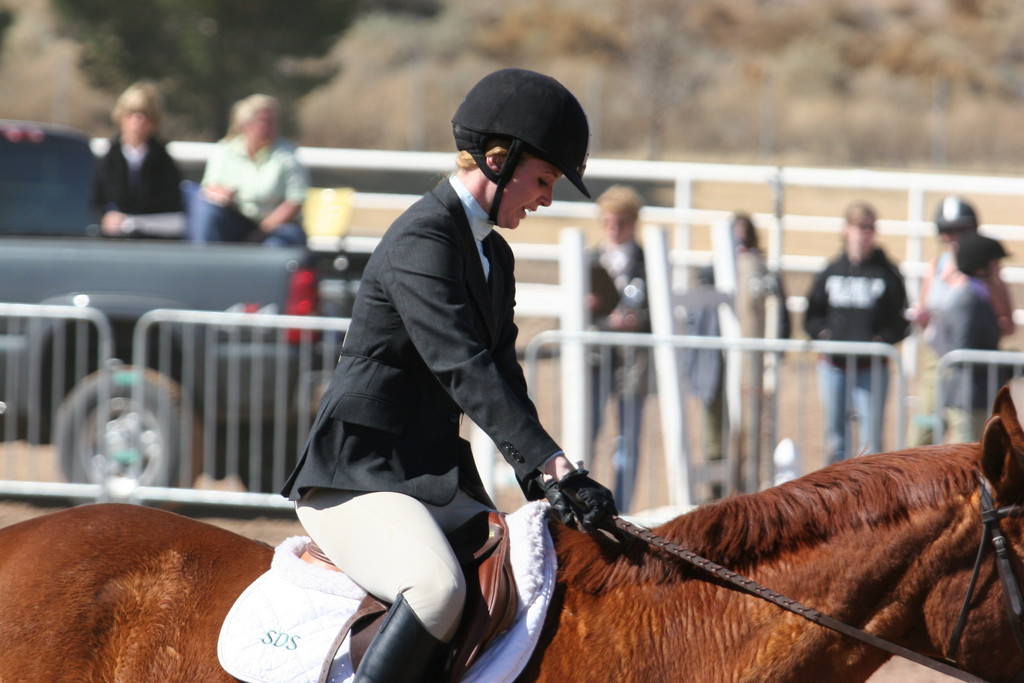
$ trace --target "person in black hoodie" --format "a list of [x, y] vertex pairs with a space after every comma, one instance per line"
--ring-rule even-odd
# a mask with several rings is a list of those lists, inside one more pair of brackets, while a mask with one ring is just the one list
[[180, 237], [184, 229], [183, 203], [180, 186], [182, 179], [180, 170], [157, 135], [161, 118], [162, 102], [158, 90], [151, 83], [139, 82], [128, 87], [117, 100], [111, 116], [119, 131], [110, 141], [109, 149], [98, 165], [93, 187], [93, 205], [98, 215], [103, 234], [111, 237], [126, 236]]
[[[908, 305], [904, 281], [898, 269], [875, 243], [877, 212], [866, 202], [856, 202], [847, 208], [843, 230], [843, 252], [815, 277], [809, 296], [804, 328], [811, 339], [844, 341], [897, 343], [907, 336], [910, 327], [904, 312]], [[819, 384], [824, 405], [829, 463], [849, 457], [853, 439], [849, 437], [848, 404], [858, 425], [860, 438], [854, 453], [882, 451], [882, 425], [889, 377], [886, 361], [876, 356], [856, 356], [824, 355], [819, 364]]]

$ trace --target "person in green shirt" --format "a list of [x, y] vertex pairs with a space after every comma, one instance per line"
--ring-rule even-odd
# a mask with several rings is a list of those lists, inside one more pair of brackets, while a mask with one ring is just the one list
[[307, 239], [301, 222], [302, 207], [309, 185], [308, 171], [297, 161], [296, 146], [279, 135], [280, 105], [276, 99], [267, 95], [254, 94], [236, 103], [232, 111], [231, 126], [226, 137], [217, 143], [207, 162], [201, 185], [190, 202], [188, 237], [195, 242], [260, 242], [267, 246], [305, 245]]

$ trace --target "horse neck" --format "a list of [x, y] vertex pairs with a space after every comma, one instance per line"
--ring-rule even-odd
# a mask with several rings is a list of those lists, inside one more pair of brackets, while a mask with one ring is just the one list
[[[900, 462], [875, 459], [876, 468], [893, 467], [885, 484], [860, 480], [865, 463], [832, 472], [832, 487], [824, 486], [829, 477], [819, 476], [795, 485], [707, 505], [654, 531], [806, 606], [888, 639], [899, 639], [926, 651], [940, 652], [929, 632], [947, 633], [958, 605], [936, 610], [932, 595], [963, 595], [963, 574], [952, 575], [950, 566], [960, 571], [977, 544], [977, 519], [968, 515], [972, 494], [966, 482], [974, 477], [968, 466], [941, 480], [924, 477], [931, 464], [916, 468], [914, 459]], [[866, 680], [887, 658], [872, 648], [853, 648], [853, 642], [748, 594], [728, 588], [659, 551], [631, 546], [615, 560], [613, 552], [576, 537], [559, 544], [567, 603], [589, 629], [626, 632], [637, 624], [656, 625], [658, 650], [675, 653], [671, 661], [643, 663], [652, 678], [677, 676], [679, 662], [689, 662], [689, 681], [769, 680]], [[564, 642], [570, 648], [581, 643]]]
[[[721, 504], [721, 508], [695, 512], [692, 520], [677, 520], [679, 532], [709, 557], [782, 594], [816, 610], [888, 638], [910, 637], [938, 655], [943, 647], [932, 634], [949, 634], [942, 623], [954, 620], [967, 584], [962, 569], [971, 562], [978, 543], [977, 481], [972, 449], [962, 448], [943, 456], [931, 449], [861, 459], [819, 472], [799, 482]], [[786, 624], [792, 619], [779, 608], [764, 604], [745, 608], [762, 617]], [[718, 591], [720, 601], [762, 602], [733, 592]], [[812, 639], [822, 630], [815, 627], [805, 630]], [[928, 600], [933, 595], [951, 595], [955, 599]], [[776, 612], [765, 617], [764, 608]]]

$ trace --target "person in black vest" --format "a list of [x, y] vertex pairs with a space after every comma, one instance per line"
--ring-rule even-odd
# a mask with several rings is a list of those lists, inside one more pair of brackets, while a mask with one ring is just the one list
[[[128, 87], [117, 100], [111, 116], [119, 131], [110, 141], [109, 150], [99, 163], [93, 185], [93, 205], [99, 217], [102, 233], [107, 236], [121, 236], [136, 233], [137, 223], [151, 227], [138, 229], [139, 235], [170, 237], [180, 237], [184, 229], [184, 219], [181, 189], [181, 172], [157, 134], [162, 115], [162, 100], [156, 87], [149, 83], [139, 82]], [[143, 221], [132, 220], [136, 215], [175, 214], [163, 216], [161, 220]]]
[[458, 433], [464, 414], [489, 435], [512, 468], [527, 499], [548, 498], [559, 520], [593, 529], [617, 513], [611, 492], [574, 467], [537, 418], [515, 350], [513, 253], [494, 226], [515, 229], [526, 215], [551, 203], [553, 186], [563, 175], [589, 197], [582, 179], [590, 134], [585, 114], [574, 96], [555, 79], [529, 70], [504, 69], [486, 76], [469, 92], [453, 116], [453, 131], [459, 152], [456, 172], [419, 200], [392, 224], [371, 256], [359, 288], [339, 364], [321, 402], [305, 448], [282, 493], [294, 501], [303, 528], [334, 563], [370, 593], [393, 604], [382, 631], [375, 636], [354, 678], [374, 682], [428, 680], [437, 670], [458, 625], [465, 597], [465, 579], [444, 533], [493, 506], [475, 466], [469, 444]]

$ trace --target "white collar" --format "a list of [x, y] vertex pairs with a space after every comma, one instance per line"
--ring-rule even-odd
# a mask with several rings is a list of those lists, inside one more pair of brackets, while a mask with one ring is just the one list
[[121, 146], [122, 154], [130, 166], [137, 167], [141, 165], [148, 152], [148, 144], [144, 143], [137, 147], [133, 146], [126, 142], [122, 141]]
[[474, 237], [478, 241], [485, 239], [491, 232], [494, 226], [489, 222], [487, 213], [482, 208], [470, 192], [456, 176], [452, 174], [449, 178], [450, 184], [457, 194], [463, 206]]

